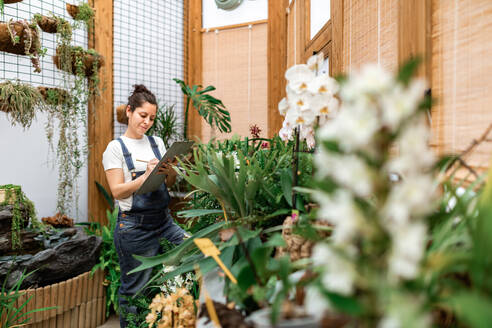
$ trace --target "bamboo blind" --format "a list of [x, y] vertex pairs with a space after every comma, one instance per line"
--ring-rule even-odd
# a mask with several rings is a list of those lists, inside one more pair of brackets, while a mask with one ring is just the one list
[[[438, 153], [460, 153], [470, 145], [474, 139], [478, 139], [484, 131], [492, 122], [492, 110], [489, 106], [492, 102], [492, 94], [489, 89], [492, 84], [492, 44], [490, 40], [492, 33], [492, 2], [488, 0], [467, 0], [439, 1], [435, 0], [432, 4], [433, 8], [432, 21], [432, 96], [438, 100], [432, 111], [433, 144], [437, 149]], [[480, 145], [466, 159], [467, 163], [479, 171], [485, 169], [489, 165], [492, 149], [492, 144], [488, 142]]]
[[[250, 136], [249, 129], [250, 124], [256, 124], [262, 131], [261, 136], [265, 138], [267, 131], [267, 27], [266, 23], [255, 24], [255, 25], [217, 31], [207, 31], [202, 34], [203, 50], [203, 86], [213, 85], [218, 89], [212, 93], [217, 98], [222, 100], [227, 109], [231, 113], [232, 133], [242, 136]], [[202, 131], [201, 135], [202, 141], [206, 142], [214, 137], [221, 138], [228, 138], [233, 134], [222, 134], [217, 131], [213, 131], [206, 122], [202, 120]]]
[[372, 1], [358, 0], [344, 0], [343, 53], [343, 72], [349, 72], [360, 67], [365, 64], [370, 63], [378, 63], [383, 67], [392, 71], [396, 70], [398, 58], [398, 0], [376, 0]]
[[[19, 309], [23, 303], [32, 296], [28, 304], [20, 313], [25, 313], [32, 310], [47, 307], [57, 306], [57, 308], [45, 311], [36, 312], [28, 316], [32, 319], [22, 327], [41, 328], [47, 327], [54, 328], [95, 328], [105, 322], [106, 300], [105, 289], [103, 285], [104, 277], [104, 272], [99, 269], [92, 276], [90, 271], [65, 281], [48, 286], [20, 291], [22, 294], [14, 306]], [[0, 323], [4, 318], [0, 318]]]

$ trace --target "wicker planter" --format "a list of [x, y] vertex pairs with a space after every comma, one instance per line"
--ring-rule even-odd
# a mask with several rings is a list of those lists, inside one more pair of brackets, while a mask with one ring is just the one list
[[[38, 86], [37, 88], [46, 103], [52, 105], [58, 105], [63, 104], [69, 101], [70, 97], [69, 93], [65, 90], [64, 89], [47, 87]], [[51, 90], [55, 91], [58, 95], [58, 99], [50, 99], [48, 96], [49, 91], [51, 91]]]
[[41, 18], [37, 20], [37, 23], [41, 30], [47, 33], [56, 33], [57, 31], [58, 25], [58, 21], [56, 18], [52, 17], [45, 16], [41, 16]]
[[[99, 70], [104, 64], [104, 58], [101, 56], [96, 56], [85, 51], [81, 55], [72, 50], [71, 55], [72, 60], [71, 71], [72, 74], [76, 74], [76, 62], [77, 56], [83, 56], [82, 60], [84, 65], [84, 70], [85, 76], [91, 76], [93, 73], [94, 64], [97, 60], [97, 69]], [[61, 63], [60, 58], [60, 51], [58, 47], [55, 56], [53, 56], [53, 61], [57, 68], [63, 70]]]
[[[7, 190], [5, 189], [0, 189], [0, 204], [5, 202], [6, 200], [7, 194]], [[16, 195], [17, 194], [13, 193], [10, 198], [8, 202], [9, 204], [13, 204], [16, 200]]]
[[128, 125], [128, 118], [126, 114], [126, 110], [127, 106], [126, 104], [121, 104], [123, 105], [119, 105], [116, 109], [116, 113], [117, 121], [122, 124]]
[[10, 23], [10, 29], [14, 32], [15, 30], [15, 35], [19, 37], [19, 41], [15, 45], [12, 41], [9, 31], [8, 23], [4, 22], [0, 22], [0, 51], [2, 51], [14, 54], [23, 55], [29, 54], [34, 52], [37, 45], [39, 45], [39, 38], [37, 30], [33, 28], [29, 27], [30, 33], [32, 36], [30, 48], [26, 49], [25, 44], [30, 42], [28, 35], [25, 31], [26, 26], [20, 22], [14, 22]]
[[71, 4], [67, 3], [66, 4], [66, 9], [70, 16], [74, 19], [75, 19], [79, 12], [79, 7], [76, 5]]
[[55, 306], [59, 308], [50, 310], [33, 313], [29, 322], [25, 327], [41, 328], [42, 327], [63, 328], [67, 327], [76, 328], [94, 328], [103, 324], [106, 320], [105, 316], [106, 306], [106, 296], [103, 284], [104, 274], [103, 270], [97, 270], [92, 277], [89, 271], [71, 279], [55, 284], [39, 288], [25, 290], [26, 293], [18, 299], [17, 306], [26, 301], [29, 297], [33, 296], [23, 312], [39, 308]]

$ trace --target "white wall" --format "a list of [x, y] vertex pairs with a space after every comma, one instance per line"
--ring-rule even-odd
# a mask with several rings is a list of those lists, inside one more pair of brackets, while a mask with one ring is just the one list
[[259, 20], [268, 19], [268, 0], [243, 0], [239, 6], [232, 10], [223, 10], [218, 8], [214, 0], [202, 0], [202, 24], [203, 28], [208, 28], [224, 26], [237, 24]]
[[[28, 198], [33, 201], [39, 218], [54, 215], [56, 211], [58, 172], [54, 163], [54, 153], [49, 157], [48, 144], [44, 128], [47, 118], [45, 114], [39, 114], [29, 129], [25, 130], [18, 126], [12, 127], [5, 113], [0, 112], [0, 185], [7, 184], [20, 185]], [[52, 57], [54, 53], [55, 39], [54, 35], [41, 32], [41, 40], [42, 46], [47, 48], [47, 55], [41, 59], [42, 73], [34, 73], [28, 57], [8, 54], [0, 52], [0, 81], [18, 79], [22, 82], [36, 86], [40, 85], [49, 86], [63, 86], [62, 78], [60, 72], [53, 66]], [[21, 3], [5, 5], [5, 14], [2, 21], [25, 19], [29, 19], [36, 13], [48, 14], [52, 12], [69, 20], [65, 7], [66, 1], [60, 0], [25, 0]], [[77, 221], [87, 221], [87, 191], [88, 181], [87, 166], [83, 167], [79, 180], [75, 183], [79, 186], [78, 215], [73, 208], [69, 214]], [[87, 46], [87, 32], [81, 29], [74, 31], [74, 44]], [[57, 121], [55, 121], [55, 137], [57, 135], [56, 131]], [[57, 140], [55, 138], [54, 143], [55, 150]]]

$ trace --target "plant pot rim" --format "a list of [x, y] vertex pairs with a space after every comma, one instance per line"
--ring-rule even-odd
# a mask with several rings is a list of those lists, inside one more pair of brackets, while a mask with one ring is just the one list
[[[307, 314], [306, 316], [298, 318], [288, 319], [289, 320], [282, 319], [278, 322], [275, 327], [280, 328], [310, 328], [319, 327], [320, 322], [320, 318], [315, 317], [311, 315]], [[270, 320], [271, 307], [267, 307], [256, 311], [246, 318], [247, 321], [254, 323], [256, 327], [261, 328], [272, 327]], [[300, 307], [296, 309], [301, 309]]]

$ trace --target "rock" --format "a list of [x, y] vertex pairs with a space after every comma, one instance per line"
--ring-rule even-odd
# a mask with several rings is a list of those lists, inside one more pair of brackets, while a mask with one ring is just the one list
[[[0, 205], [0, 235], [2, 235], [6, 233], [11, 232], [11, 223], [13, 216], [13, 206], [11, 205]], [[21, 203], [20, 208], [23, 214], [24, 220], [24, 227], [26, 227], [29, 222], [29, 215], [27, 211]]]
[[102, 241], [100, 237], [87, 235], [82, 228], [74, 228], [75, 232], [72, 238], [61, 243], [54, 247], [42, 251], [27, 259], [20, 261], [16, 261], [0, 262], [0, 281], [4, 280], [10, 266], [12, 267], [8, 281], [8, 288], [12, 285], [24, 270], [26, 273], [35, 271], [26, 278], [21, 287], [26, 288], [30, 286], [35, 286], [39, 287], [52, 284], [72, 278], [78, 275], [91, 270], [98, 261]]
[[[22, 253], [32, 253], [41, 250], [42, 244], [34, 238], [39, 234], [36, 232], [26, 230], [22, 230], [20, 236], [22, 247]], [[0, 235], [0, 256], [5, 255], [12, 254], [11, 232], [10, 232]]]

